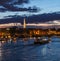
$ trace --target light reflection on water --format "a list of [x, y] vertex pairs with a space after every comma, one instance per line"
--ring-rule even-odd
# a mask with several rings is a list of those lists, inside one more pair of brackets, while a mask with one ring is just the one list
[[[20, 39], [16, 41], [7, 41], [5, 42], [5, 41], [2, 41], [2, 42], [0, 41], [0, 61], [60, 61], [60, 42], [58, 42], [60, 40], [60, 38], [52, 37], [52, 39], [51, 39], [53, 42], [50, 42], [51, 43], [45, 44], [45, 45], [35, 45], [33, 44], [34, 40], [33, 39], [26, 39], [24, 40], [24, 39]], [[55, 42], [54, 42], [55, 41]]]
[[1, 45], [2, 45], [0, 41], [0, 61], [2, 60], [2, 54]]

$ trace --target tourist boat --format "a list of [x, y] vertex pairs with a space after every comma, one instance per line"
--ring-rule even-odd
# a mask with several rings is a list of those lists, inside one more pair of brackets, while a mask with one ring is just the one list
[[36, 41], [34, 41], [34, 44], [46, 44], [50, 42], [51, 41], [47, 39], [43, 39], [39, 40], [41, 39], [36, 39]]

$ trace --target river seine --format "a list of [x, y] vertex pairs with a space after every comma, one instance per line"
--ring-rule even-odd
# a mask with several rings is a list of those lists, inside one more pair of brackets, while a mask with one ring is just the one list
[[3, 41], [1, 42], [0, 40], [0, 61], [60, 61], [60, 37], [51, 37], [51, 42], [50, 42], [47, 44], [42, 45], [38, 44], [34, 45], [34, 39], [17, 39], [17, 41], [6, 41], [8, 42]]

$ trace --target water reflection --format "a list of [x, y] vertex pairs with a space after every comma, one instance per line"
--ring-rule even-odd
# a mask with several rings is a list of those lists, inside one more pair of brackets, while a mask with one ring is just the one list
[[[27, 39], [23, 38], [25, 39], [20, 38], [22, 39], [17, 39], [5, 41], [0, 41], [0, 61], [59, 61], [60, 59], [60, 43], [58, 42], [51, 42], [47, 44], [41, 45], [35, 45], [33, 44], [35, 39], [36, 38], [30, 38], [32, 39], [26, 38]], [[53, 37], [52, 36], [51, 41], [55, 41], [60, 40], [60, 38]]]
[[47, 47], [46, 49], [47, 45], [45, 45], [41, 50], [41, 52], [43, 56], [47, 54]]
[[2, 60], [2, 45], [0, 41], [0, 61]]

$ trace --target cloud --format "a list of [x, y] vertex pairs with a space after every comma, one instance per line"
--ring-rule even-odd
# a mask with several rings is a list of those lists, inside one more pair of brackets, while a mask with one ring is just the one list
[[16, 5], [20, 5], [19, 6], [23, 4], [23, 3], [27, 3], [25, 4], [29, 3], [29, 0], [1, 0], [0, 2], [0, 6], [3, 6], [5, 8], [1, 9], [0, 8], [0, 12], [9, 11], [23, 11], [34, 12], [38, 12], [39, 11], [37, 7], [31, 7], [25, 8], [27, 7], [22, 8], [17, 6], [16, 8]]
[[36, 8], [27, 7], [29, 8], [19, 8], [9, 4], [10, 5], [6, 4], [3, 4], [4, 7], [9, 11], [23, 11], [34, 12], [38, 12], [37, 6]]
[[8, 10], [4, 8], [0, 8], [0, 12], [4, 12]]
[[52, 21], [45, 22], [48, 24], [60, 25], [60, 20], [54, 20]]
[[[50, 13], [46, 14], [47, 13], [43, 14], [35, 15], [30, 16], [26, 16], [25, 19], [26, 17], [26, 22], [29, 23], [37, 23], [35, 24], [39, 23], [43, 23], [54, 24], [60, 24], [60, 14], [58, 13]], [[0, 23], [7, 23], [14, 22], [12, 23], [17, 22], [23, 23], [23, 19], [24, 17], [16, 14], [17, 15], [14, 15], [6, 16], [5, 19], [0, 19]]]
[[29, 3], [29, 0], [15, 0], [17, 1], [13, 3], [15, 4], [18, 4]]
[[0, 0], [0, 4], [19, 4], [28, 3], [30, 1], [28, 0]]

